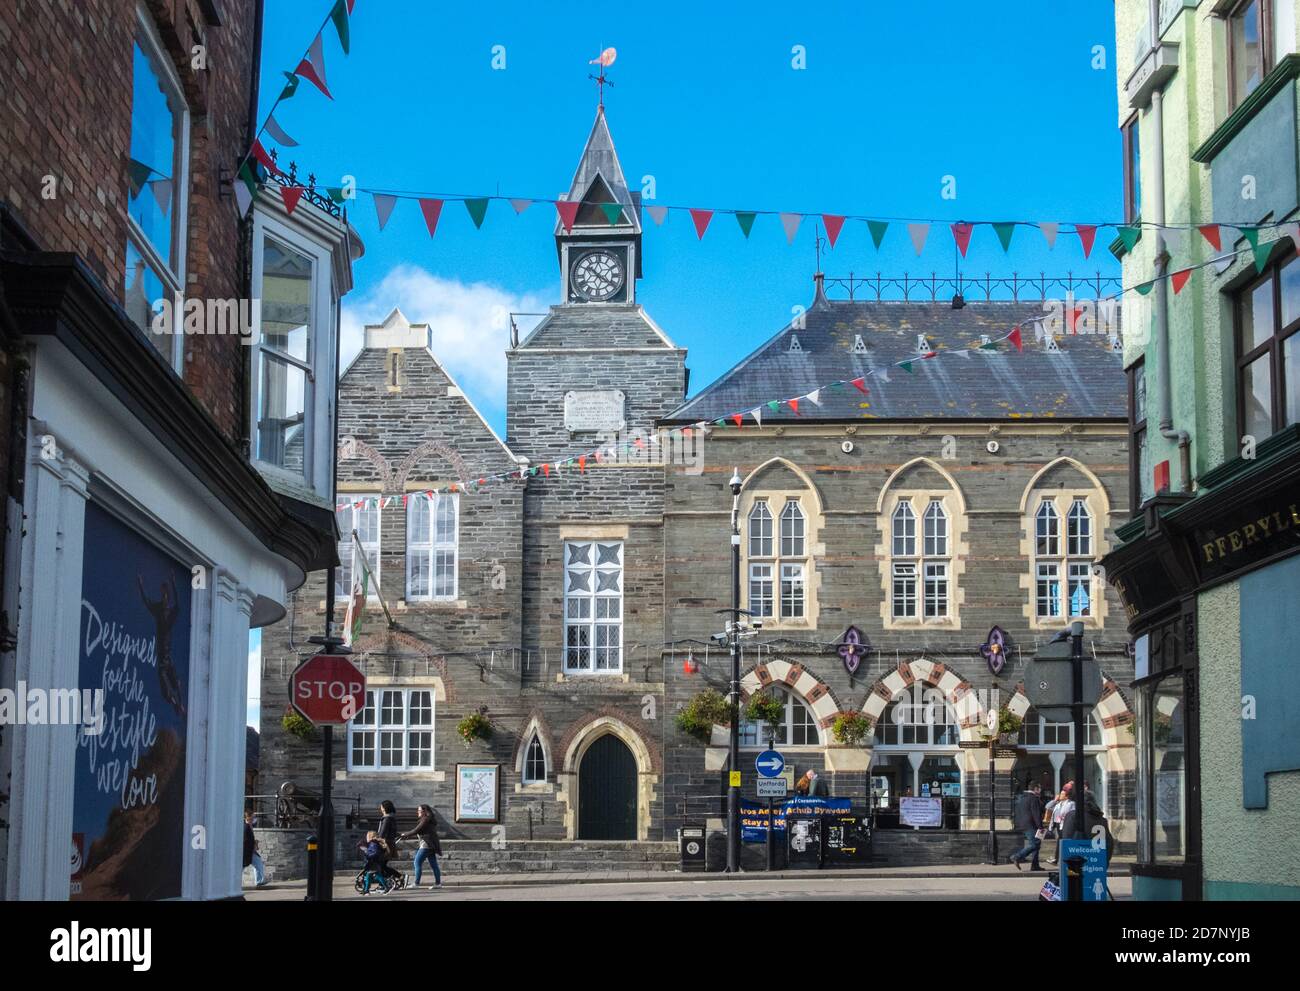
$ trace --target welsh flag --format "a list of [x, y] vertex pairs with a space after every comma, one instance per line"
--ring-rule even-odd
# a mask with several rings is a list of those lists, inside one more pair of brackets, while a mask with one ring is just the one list
[[344, 635], [345, 643], [350, 646], [360, 638], [367, 603], [369, 574], [362, 556], [361, 561], [360, 574], [356, 576], [346, 611], [344, 622]]

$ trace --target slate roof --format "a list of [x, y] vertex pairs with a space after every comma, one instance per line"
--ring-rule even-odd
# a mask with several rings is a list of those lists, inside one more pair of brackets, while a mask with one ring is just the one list
[[[868, 375], [866, 397], [850, 384], [841, 390], [823, 389], [820, 406], [801, 402], [798, 417], [784, 404], [776, 414], [764, 405], [762, 423], [799, 420], [916, 419], [1005, 419], [1009, 418], [1126, 419], [1127, 385], [1121, 357], [1104, 333], [1058, 337], [1059, 353], [1048, 352], [1042, 326], [1046, 312], [1042, 302], [973, 301], [956, 311], [947, 303], [837, 301], [820, 297], [803, 316], [804, 328], [786, 327], [724, 375], [664, 418], [668, 423], [714, 420], [773, 401], [800, 396], [833, 382]], [[1023, 353], [1006, 341], [995, 351], [977, 351], [967, 357], [942, 353], [979, 343], [983, 334], [996, 341], [1022, 322]], [[924, 333], [938, 358], [915, 361], [912, 374], [891, 364], [917, 355], [918, 335]], [[790, 352], [791, 336], [797, 336], [801, 351]], [[866, 353], [853, 351], [860, 335]], [[890, 381], [869, 372], [884, 368]]]
[[673, 349], [677, 347], [649, 316], [640, 304], [569, 304], [551, 306], [550, 311], [520, 344], [517, 350], [522, 351], [539, 348], [658, 348]]

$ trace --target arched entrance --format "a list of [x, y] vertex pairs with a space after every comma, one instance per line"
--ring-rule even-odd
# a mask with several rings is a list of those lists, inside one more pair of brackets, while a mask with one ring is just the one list
[[637, 765], [631, 750], [613, 733], [605, 733], [594, 741], [582, 756], [579, 768], [578, 838], [589, 840], [637, 840]]

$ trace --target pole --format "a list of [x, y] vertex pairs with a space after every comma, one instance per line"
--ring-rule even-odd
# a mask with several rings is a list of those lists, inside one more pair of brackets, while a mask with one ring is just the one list
[[1086, 839], [1084, 819], [1086, 810], [1084, 776], [1084, 735], [1086, 723], [1086, 713], [1082, 698], [1083, 694], [1082, 668], [1083, 660], [1082, 640], [1083, 634], [1083, 622], [1076, 621], [1071, 624], [1072, 650], [1072, 695], [1074, 719], [1073, 733], [1075, 770], [1074, 783], [1075, 819], [1075, 839]]
[[[729, 740], [728, 837], [728, 873], [739, 872], [740, 848], [740, 788], [737, 782], [739, 768], [740, 626], [740, 538], [738, 518], [739, 494], [735, 492], [733, 499], [731, 546], [732, 556], [732, 621], [729, 635], [732, 664], [730, 690], [731, 712]], [[769, 839], [774, 824], [769, 820]]]
[[995, 767], [996, 737], [991, 737], [989, 748], [989, 835], [988, 840], [989, 862], [996, 866], [999, 862], [999, 855], [996, 828], [996, 776]]
[[[328, 724], [323, 727], [321, 803], [318, 832], [318, 876], [315, 900], [323, 902], [332, 901], [335, 847], [334, 812], [332, 801], [332, 778], [333, 726]], [[335, 603], [335, 567], [331, 566], [326, 573], [326, 634], [323, 640], [323, 654], [337, 653], [334, 621]]]

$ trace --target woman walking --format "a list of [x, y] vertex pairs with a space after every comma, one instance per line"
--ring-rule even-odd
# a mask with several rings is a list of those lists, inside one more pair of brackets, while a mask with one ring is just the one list
[[437, 833], [435, 813], [429, 804], [421, 804], [418, 808], [419, 817], [416, 824], [412, 830], [401, 835], [400, 839], [416, 838], [419, 844], [414, 859], [414, 886], [419, 889], [423, 863], [427, 860], [431, 864], [434, 877], [434, 887], [442, 887], [441, 875], [438, 858], [442, 853]]

